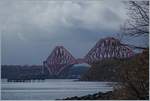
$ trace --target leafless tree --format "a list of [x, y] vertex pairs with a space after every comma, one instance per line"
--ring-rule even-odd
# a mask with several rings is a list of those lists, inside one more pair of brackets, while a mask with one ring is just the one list
[[128, 10], [129, 8], [128, 16], [129, 14], [129, 18], [122, 27], [123, 28], [121, 28], [124, 34], [127, 35], [133, 36], [148, 35], [149, 33], [149, 1], [129, 1], [128, 3], [129, 5]]

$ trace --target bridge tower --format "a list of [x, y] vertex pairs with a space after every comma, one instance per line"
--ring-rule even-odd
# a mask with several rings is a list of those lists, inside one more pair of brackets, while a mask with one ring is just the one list
[[74, 57], [73, 57], [69, 51], [62, 46], [56, 46], [54, 50], [52, 52], [48, 57], [46, 60], [46, 61], [43, 62], [44, 68], [45, 66], [48, 70], [50, 75], [56, 75], [56, 76], [60, 74], [63, 70], [69, 66], [70, 66], [76, 63], [76, 61]]
[[94, 62], [99, 61], [103, 59], [117, 58], [121, 59], [125, 58], [129, 58], [129, 57], [133, 56], [133, 52], [129, 47], [122, 44], [121, 44], [119, 40], [112, 37], [107, 37], [103, 39], [100, 39], [96, 44], [88, 53], [84, 58], [85, 61], [89, 64], [93, 63]]

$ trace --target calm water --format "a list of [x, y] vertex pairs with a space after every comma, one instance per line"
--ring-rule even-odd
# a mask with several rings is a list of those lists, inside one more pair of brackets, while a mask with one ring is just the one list
[[2, 82], [2, 91], [1, 95], [3, 100], [23, 100], [47, 100], [58, 99], [66, 97], [77, 96], [81, 96], [89, 94], [92, 94], [100, 91], [102, 92], [111, 91], [113, 88], [110, 82], [90, 82], [76, 81], [72, 79], [50, 79], [48, 80], [41, 81], [23, 82]]

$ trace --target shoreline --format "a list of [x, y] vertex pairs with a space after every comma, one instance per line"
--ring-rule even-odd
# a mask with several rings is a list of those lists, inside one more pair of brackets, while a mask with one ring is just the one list
[[[108, 91], [104, 93], [100, 92], [92, 94], [90, 94], [83, 96], [79, 96], [67, 97], [62, 99], [58, 99], [59, 100], [104, 100], [108, 99], [106, 100], [111, 99], [113, 92], [114, 91]], [[57, 100], [57, 99], [56, 99], [56, 100]]]

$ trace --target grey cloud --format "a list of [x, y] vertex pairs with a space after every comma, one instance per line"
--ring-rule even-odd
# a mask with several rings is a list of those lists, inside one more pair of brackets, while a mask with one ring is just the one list
[[2, 0], [0, 7], [0, 13], [1, 11], [0, 18], [1, 22], [0, 28], [2, 35], [2, 63], [5, 64], [41, 64], [42, 62], [49, 54], [56, 45], [63, 45], [76, 57], [81, 57], [85, 55], [90, 48], [101, 38], [107, 36], [113, 36], [119, 29], [120, 24], [124, 22], [127, 17], [125, 13], [126, 13], [126, 9], [124, 9], [124, 5], [119, 1], [115, 1], [111, 2], [106, 0], [102, 1], [87, 1], [85, 2], [81, 0], [73, 1], [49, 1], [45, 0], [43, 1], [35, 0], [31, 1], [27, 0]]

